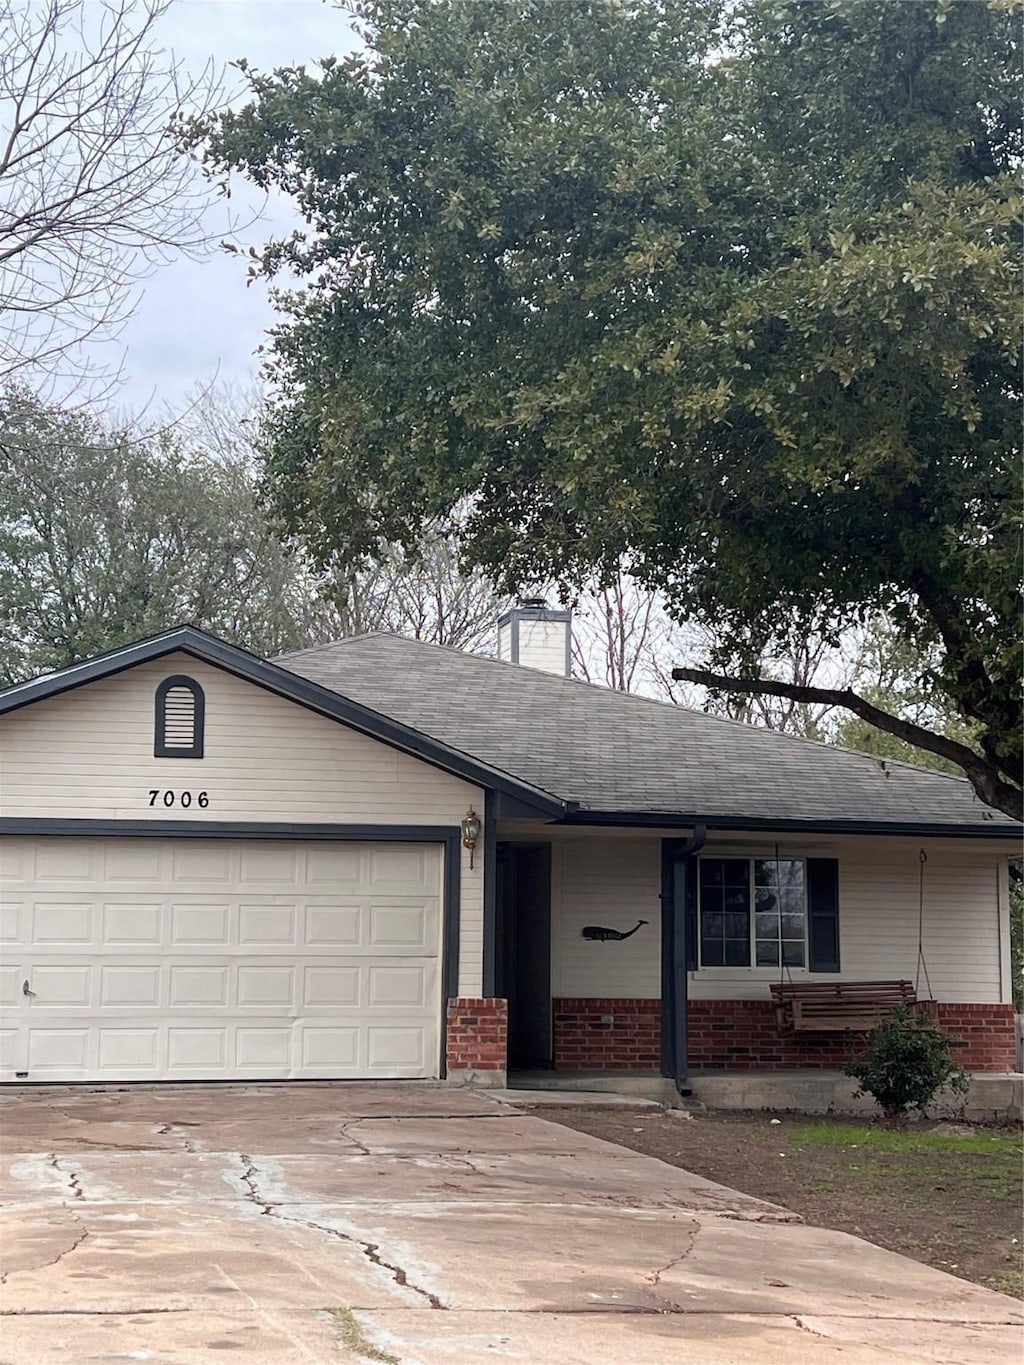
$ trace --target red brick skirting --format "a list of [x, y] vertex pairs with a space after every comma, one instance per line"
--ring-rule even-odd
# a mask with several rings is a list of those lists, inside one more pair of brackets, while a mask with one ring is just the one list
[[[854, 1059], [863, 1048], [863, 1035], [788, 1033], [779, 1030], [769, 1001], [698, 1001], [689, 1003], [688, 1052], [691, 1069], [772, 1070], [802, 1068], [837, 1069]], [[660, 1070], [660, 1001], [649, 999], [571, 999], [554, 1000], [554, 1064], [560, 1069]], [[957, 1045], [955, 1056], [970, 1071], [1014, 1071], [1015, 1057], [1013, 1005], [1006, 1004], [939, 1004], [935, 1007], [940, 1026]]]
[[454, 998], [447, 1003], [446, 1059], [448, 1072], [477, 1071], [505, 1071], [507, 1064], [507, 1000], [500, 998]]
[[649, 999], [608, 999], [556, 998], [553, 1002], [553, 1047], [555, 1068], [562, 1069], [661, 1070], [660, 1001]]

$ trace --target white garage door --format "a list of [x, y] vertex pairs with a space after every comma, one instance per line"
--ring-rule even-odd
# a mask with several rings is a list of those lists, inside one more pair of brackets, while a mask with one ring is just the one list
[[0, 1072], [4, 1081], [72, 1081], [327, 1078], [424, 1078], [438, 1075], [441, 923], [441, 851], [439, 845], [134, 838], [8, 838], [0, 839]]

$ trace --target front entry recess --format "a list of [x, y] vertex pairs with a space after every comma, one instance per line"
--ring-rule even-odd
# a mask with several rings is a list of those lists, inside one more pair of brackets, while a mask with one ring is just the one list
[[498, 848], [497, 909], [499, 920], [498, 992], [508, 998], [509, 1022], [508, 1059], [510, 1069], [526, 1070], [552, 1066], [550, 960], [550, 911], [551, 845], [504, 845]]

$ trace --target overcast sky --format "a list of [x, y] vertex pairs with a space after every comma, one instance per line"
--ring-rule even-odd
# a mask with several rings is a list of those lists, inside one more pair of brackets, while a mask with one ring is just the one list
[[[215, 377], [228, 382], [242, 381], [256, 372], [259, 361], [253, 354], [274, 317], [263, 285], [246, 287], [246, 266], [239, 258], [220, 253], [201, 261], [180, 258], [159, 269], [148, 281], [137, 311], [120, 338], [126, 349], [123, 384], [115, 400], [120, 408], [179, 411], [188, 395]], [[356, 41], [346, 16], [321, 0], [177, 0], [161, 22], [161, 38], [196, 73], [211, 59], [219, 66], [243, 56], [256, 68], [268, 69], [351, 50]], [[280, 229], [291, 230], [290, 218], [280, 204], [268, 207], [264, 218], [236, 240], [258, 244]], [[240, 179], [233, 187], [231, 211], [243, 217], [264, 204]], [[214, 209], [210, 224], [220, 236], [224, 222], [224, 207]], [[238, 72], [227, 73], [228, 89], [241, 90]]]

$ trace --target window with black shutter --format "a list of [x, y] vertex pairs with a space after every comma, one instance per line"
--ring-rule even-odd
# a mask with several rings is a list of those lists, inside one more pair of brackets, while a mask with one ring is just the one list
[[700, 967], [806, 969], [815, 972], [839, 971], [838, 865], [835, 859], [701, 857], [698, 865], [696, 931]]

